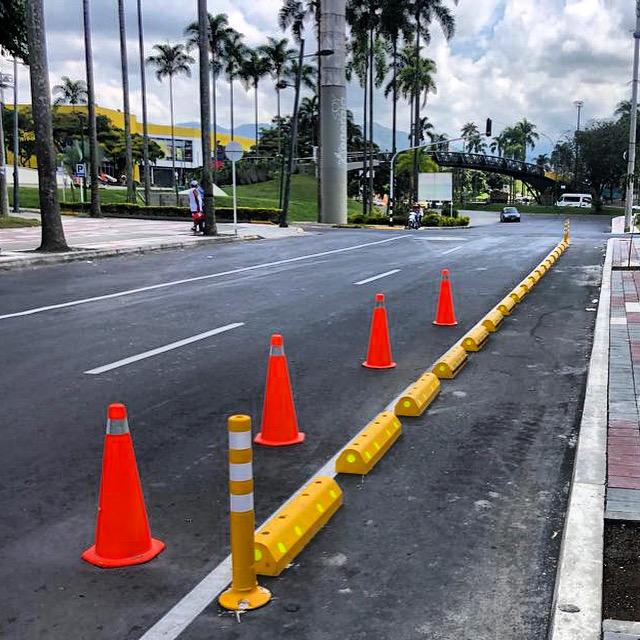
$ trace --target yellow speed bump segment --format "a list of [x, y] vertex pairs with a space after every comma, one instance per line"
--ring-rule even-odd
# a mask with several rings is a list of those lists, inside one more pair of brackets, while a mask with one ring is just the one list
[[502, 300], [498, 303], [497, 308], [503, 316], [510, 316], [517, 303], [512, 296], [508, 295]]
[[390, 448], [402, 433], [401, 421], [391, 412], [382, 412], [375, 417], [340, 453], [336, 462], [336, 472], [363, 475], [367, 474]]
[[541, 275], [535, 270], [529, 274], [526, 278], [527, 283], [530, 285], [530, 289], [538, 283], [541, 278]]
[[520, 303], [529, 292], [530, 288], [530, 284], [525, 281], [523, 281], [515, 287], [509, 295], [513, 298], [516, 303]]
[[254, 556], [256, 573], [260, 575], [278, 576], [329, 520], [343, 503], [343, 497], [341, 489], [333, 478], [322, 476], [317, 476], [287, 503], [268, 521], [255, 532], [254, 545]]
[[542, 277], [546, 274], [548, 270], [548, 266], [543, 262], [542, 262], [533, 270], [539, 273], [540, 277]]
[[[507, 314], [503, 314], [497, 306], [489, 312], [481, 322], [481, 323], [490, 334], [496, 332], [499, 326]], [[510, 302], [513, 302], [512, 298]]]
[[466, 351], [460, 344], [456, 344], [438, 359], [433, 366], [432, 371], [439, 379], [453, 379], [465, 365], [468, 357]]
[[489, 336], [489, 333], [485, 326], [481, 322], [474, 326], [462, 339], [460, 345], [468, 352], [478, 352], [483, 347]]
[[396, 404], [394, 408], [394, 413], [399, 416], [420, 416], [433, 401], [440, 391], [440, 382], [437, 376], [431, 372], [426, 372], [403, 392]]

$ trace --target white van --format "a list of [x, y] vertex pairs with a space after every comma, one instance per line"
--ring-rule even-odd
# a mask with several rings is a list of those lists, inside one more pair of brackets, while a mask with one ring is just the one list
[[557, 202], [555, 206], [562, 207], [569, 207], [592, 208], [592, 196], [589, 194], [576, 194], [564, 193]]

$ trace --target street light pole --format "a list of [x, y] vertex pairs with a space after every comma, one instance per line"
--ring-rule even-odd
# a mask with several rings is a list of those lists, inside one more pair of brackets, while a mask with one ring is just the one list
[[4, 88], [9, 86], [12, 79], [10, 75], [0, 73], [0, 217], [7, 217], [9, 214], [9, 208], [7, 182], [6, 167], [5, 142], [3, 121], [4, 105]]
[[634, 194], [634, 181], [636, 149], [637, 110], [638, 102], [638, 72], [640, 53], [640, 0], [636, 1], [636, 27], [633, 35], [634, 39], [634, 54], [631, 107], [628, 158], [628, 164], [626, 180], [625, 213], [625, 232], [629, 232], [632, 227], [632, 213]]
[[579, 156], [579, 145], [577, 135], [580, 131], [581, 121], [581, 111], [584, 104], [583, 100], [577, 100], [573, 103], [577, 110], [576, 140], [575, 165], [574, 175], [574, 179], [576, 183], [576, 187], [578, 186]]
[[304, 61], [304, 54], [305, 40], [301, 39], [300, 43], [298, 61], [298, 66], [296, 75], [295, 90], [290, 140], [290, 146], [287, 169], [285, 176], [285, 181], [282, 207], [279, 222], [279, 226], [284, 228], [288, 227], [287, 218], [290, 199], [291, 179], [293, 168], [298, 126], [298, 112], [302, 69]]

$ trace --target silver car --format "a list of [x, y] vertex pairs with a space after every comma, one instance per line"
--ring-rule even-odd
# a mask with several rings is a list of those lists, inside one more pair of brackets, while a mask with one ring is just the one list
[[500, 222], [520, 222], [521, 220], [520, 213], [516, 207], [504, 207], [500, 215]]

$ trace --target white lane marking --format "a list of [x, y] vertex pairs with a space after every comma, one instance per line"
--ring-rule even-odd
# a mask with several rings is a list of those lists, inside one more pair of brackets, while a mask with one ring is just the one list
[[443, 252], [439, 255], [445, 255], [450, 254], [464, 248], [463, 245], [459, 245], [459, 246], [454, 247]]
[[424, 237], [414, 237], [413, 240], [428, 241], [433, 241], [454, 242], [468, 242], [472, 240], [468, 238], [454, 237], [446, 237], [426, 236]]
[[397, 273], [401, 271], [400, 269], [395, 269], [360, 281], [352, 283], [355, 285], [361, 285], [366, 284]]
[[385, 239], [306, 255], [243, 267], [221, 272], [161, 283], [153, 285], [126, 290], [104, 295], [91, 297], [67, 302], [29, 309], [18, 312], [0, 315], [1, 320], [30, 315], [48, 311], [80, 305], [103, 300], [111, 299], [164, 288], [210, 279], [286, 264], [307, 260], [323, 256], [347, 252], [387, 243], [408, 237], [410, 235], [406, 234]]
[[125, 366], [132, 363], [167, 352], [206, 338], [223, 333], [244, 325], [244, 323], [233, 323], [178, 341], [108, 364], [84, 372], [85, 374], [96, 375]]
[[[231, 555], [223, 560], [157, 622], [141, 636], [140, 640], [175, 640], [217, 597], [231, 582]], [[332, 478], [337, 475], [335, 468], [337, 459], [344, 447], [341, 447], [326, 463], [311, 476], [281, 505], [255, 529], [258, 529], [288, 503], [314, 478], [318, 476], [327, 476]], [[384, 411], [392, 411], [402, 394], [401, 392], [385, 407]]]

